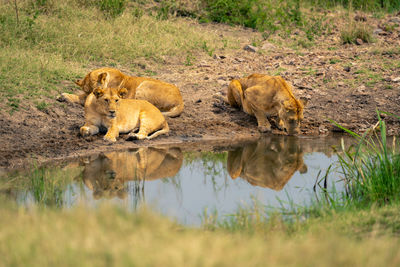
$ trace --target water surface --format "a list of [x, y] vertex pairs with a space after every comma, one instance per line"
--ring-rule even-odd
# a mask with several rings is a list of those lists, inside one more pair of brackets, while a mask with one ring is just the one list
[[[38, 202], [42, 204], [68, 208], [83, 202], [90, 207], [95, 207], [101, 203], [109, 202], [133, 211], [145, 203], [153, 209], [182, 223], [196, 225], [201, 223], [201, 217], [205, 210], [223, 215], [233, 214], [240, 207], [251, 207], [255, 202], [270, 207], [287, 207], [291, 205], [307, 205], [316, 199], [313, 190], [319, 172], [324, 174], [329, 166], [338, 160], [331, 147], [339, 144], [340, 140], [336, 138], [313, 139], [292, 137], [268, 136], [256, 142], [243, 144], [233, 148], [218, 148], [218, 152], [201, 152], [183, 151], [178, 147], [147, 147], [129, 151], [104, 153], [79, 159], [62, 166], [51, 166], [37, 169], [30, 173], [21, 173], [2, 179], [1, 192], [21, 205], [30, 205]], [[338, 181], [340, 176], [334, 169], [329, 176], [330, 182]], [[340, 189], [340, 184], [336, 186]]]

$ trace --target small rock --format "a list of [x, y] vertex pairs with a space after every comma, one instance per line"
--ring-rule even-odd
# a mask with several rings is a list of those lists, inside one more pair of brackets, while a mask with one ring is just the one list
[[223, 80], [219, 79], [218, 78], [217, 83], [221, 85], [225, 85], [229, 82], [227, 82]]
[[313, 88], [300, 84], [296, 84], [297, 88], [301, 90], [311, 90], [312, 92]]
[[388, 21], [395, 23], [399, 23], [400, 25], [400, 18], [394, 17], [396, 18], [392, 18]]
[[338, 86], [343, 86], [344, 84], [344, 82], [338, 82]]
[[202, 67], [210, 67], [210, 64], [207, 63], [203, 61], [204, 62], [202, 62], [197, 66]]
[[324, 125], [320, 125], [318, 128], [318, 129], [320, 133], [324, 133], [328, 132], [328, 130]]
[[296, 86], [301, 84], [302, 80], [300, 79], [294, 79], [293, 82], [294, 85]]
[[275, 49], [275, 46], [272, 44], [267, 42], [262, 45], [262, 49], [266, 50], [271, 49]]
[[358, 38], [356, 40], [356, 44], [358, 45], [362, 45], [364, 43], [362, 39]]
[[214, 54], [213, 57], [215, 59], [224, 59], [227, 57], [223, 55], [218, 55]]
[[245, 62], [245, 59], [239, 58], [236, 57], [235, 60], [236, 61], [240, 63], [243, 62]]
[[359, 86], [356, 90], [357, 92], [362, 93], [364, 92], [366, 88], [365, 85], [363, 85]]
[[209, 80], [209, 78], [210, 77], [206, 76], [205, 75], [204, 80]]
[[343, 71], [350, 72], [351, 68], [350, 66], [346, 66], [343, 68], [345, 70]]
[[400, 77], [395, 77], [397, 78], [393, 78], [392, 81], [398, 83], [396, 82], [400, 82]]
[[254, 46], [250, 45], [246, 45], [243, 49], [250, 52], [257, 52], [258, 50], [259, 49]]
[[355, 21], [365, 21], [363, 22], [367, 21], [367, 18], [365, 16], [361, 15], [356, 15], [354, 18]]

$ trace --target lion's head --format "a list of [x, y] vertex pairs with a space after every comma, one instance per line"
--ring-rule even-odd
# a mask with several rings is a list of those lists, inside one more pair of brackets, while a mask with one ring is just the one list
[[116, 117], [117, 115], [117, 109], [119, 100], [123, 98], [128, 94], [128, 90], [125, 88], [117, 89], [119, 88], [109, 88], [103, 89], [99, 87], [93, 91], [93, 93], [96, 98], [96, 111], [100, 114], [105, 115], [109, 118], [111, 119]]
[[306, 102], [302, 100], [292, 99], [290, 100], [286, 100], [281, 102], [281, 108], [279, 112], [279, 116], [281, 120], [281, 124], [280, 126], [285, 130], [286, 130], [289, 135], [299, 134], [300, 130], [300, 124], [303, 119], [304, 119], [303, 112], [304, 106]]
[[79, 86], [85, 93], [90, 94], [95, 88], [99, 87], [106, 88], [108, 84], [110, 79], [110, 75], [106, 72], [98, 73], [95, 71], [92, 72], [88, 73], [83, 79], [74, 81], [76, 82], [74, 83]]

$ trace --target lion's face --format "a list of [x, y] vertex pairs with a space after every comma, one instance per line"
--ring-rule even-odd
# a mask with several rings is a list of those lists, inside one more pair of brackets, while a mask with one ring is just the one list
[[283, 124], [282, 127], [286, 130], [289, 135], [299, 134], [300, 132], [300, 124], [304, 117], [303, 116], [303, 105], [293, 106], [289, 104], [286, 100], [284, 104], [283, 104], [279, 113], [279, 116]]
[[112, 119], [116, 117], [118, 109], [117, 110], [119, 100], [125, 96], [128, 92], [126, 88], [116, 89], [118, 88], [105, 88], [107, 89], [96, 88], [93, 92], [96, 97], [96, 111], [100, 114], [106, 115], [109, 119]]
[[99, 74], [94, 72], [89, 72], [82, 80], [78, 80], [74, 83], [81, 87], [82, 90], [88, 94], [90, 94], [96, 88], [100, 86], [100, 87], [105, 88], [107, 87], [107, 82], [109, 79], [109, 75], [107, 72], [103, 72]]

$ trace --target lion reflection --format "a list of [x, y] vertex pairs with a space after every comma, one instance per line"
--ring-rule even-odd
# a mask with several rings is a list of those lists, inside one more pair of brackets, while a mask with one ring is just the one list
[[277, 191], [281, 190], [286, 184], [298, 169], [301, 173], [307, 172], [307, 167], [303, 161], [303, 155], [298, 138], [277, 136], [278, 137], [267, 137], [262, 139], [256, 143], [250, 144], [244, 147], [228, 152], [227, 168], [232, 179], [240, 177], [246, 180], [251, 184], [255, 186], [267, 187]]
[[124, 199], [127, 195], [125, 186], [125, 182], [134, 180], [136, 181], [153, 180], [162, 178], [175, 176], [181, 167], [183, 160], [183, 154], [179, 148], [139, 148], [138, 150], [126, 152], [113, 152], [101, 154], [93, 159], [89, 159], [84, 162], [84, 169], [82, 173], [82, 178], [86, 186], [93, 191], [93, 195], [96, 200], [102, 197], [111, 198], [117, 196]]

